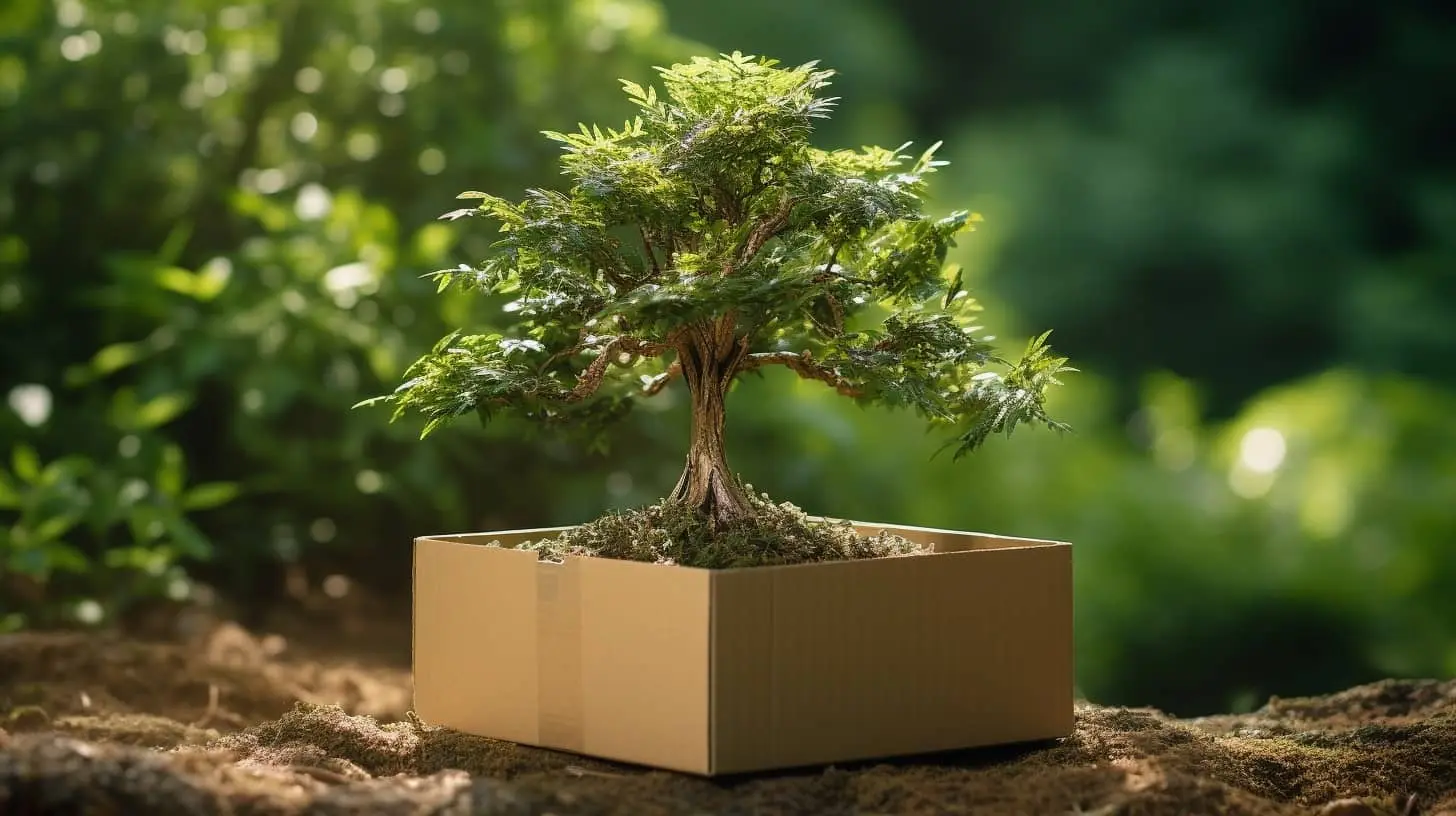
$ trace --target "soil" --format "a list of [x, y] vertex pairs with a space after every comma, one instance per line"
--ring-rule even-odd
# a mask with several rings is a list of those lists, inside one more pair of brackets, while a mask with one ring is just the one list
[[1320, 698], [1274, 699], [1253, 714], [1178, 720], [1153, 710], [1078, 704], [1076, 735], [1053, 744], [977, 750], [939, 756], [709, 780], [626, 766], [472, 737], [420, 722], [410, 714], [407, 613], [360, 626], [300, 613], [251, 632], [226, 621], [193, 619], [144, 633], [22, 633], [0, 637], [0, 814], [558, 814], [1101, 814], [1283, 814], [1456, 816], [1456, 681], [1387, 681]]
[[[817, 521], [791, 502], [777, 502], [733, 477], [734, 490], [752, 513], [720, 522], [691, 505], [671, 500], [608, 514], [545, 539], [514, 543], [514, 549], [535, 550], [541, 559], [559, 562], [569, 555], [596, 557], [710, 569], [723, 569], [930, 554], [933, 550], [885, 530], [862, 536], [849, 521]], [[489, 541], [486, 546], [500, 546], [500, 541]]]

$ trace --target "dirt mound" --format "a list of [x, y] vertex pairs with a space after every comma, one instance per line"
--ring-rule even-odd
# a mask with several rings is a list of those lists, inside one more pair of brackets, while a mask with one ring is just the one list
[[[1153, 710], [1079, 705], [1075, 735], [1052, 744], [998, 748], [883, 762], [706, 780], [477, 738], [420, 722], [402, 709], [368, 717], [362, 709], [387, 709], [408, 690], [395, 667], [349, 667], [233, 653], [212, 649], [81, 636], [31, 635], [0, 639], [0, 726], [0, 792], [0, 813], [379, 814], [986, 814], [1325, 814], [1329, 816], [1456, 816], [1456, 682], [1389, 681], [1318, 698], [1275, 700], [1252, 714], [1177, 721]], [[233, 630], [222, 639], [247, 653], [247, 642]], [[24, 690], [39, 702], [14, 705]], [[230, 724], [253, 716], [246, 730]]]
[[[1420, 721], [1401, 724], [1371, 722], [1357, 727], [1261, 736], [1220, 734], [1149, 711], [1081, 706], [1075, 736], [1051, 746], [971, 751], [931, 758], [710, 780], [620, 766], [466, 736], [411, 720], [385, 724], [335, 708], [300, 704], [281, 718], [210, 742], [162, 752], [92, 743], [42, 733], [0, 738], [0, 803], [20, 813], [78, 813], [109, 808], [198, 813], [343, 813], [355, 808], [374, 813], [573, 814], [805, 813], [990, 814], [1308, 814], [1336, 800], [1363, 799], [1343, 805], [1345, 814], [1456, 813], [1456, 710], [1449, 706]], [[1374, 685], [1345, 694], [1372, 698], [1390, 689]]]
[[127, 639], [117, 634], [61, 633], [23, 633], [0, 636], [0, 726], [17, 733], [47, 728], [97, 738], [160, 747], [218, 735], [205, 730], [231, 731], [282, 715], [298, 701], [340, 705], [349, 710], [384, 717], [402, 717], [409, 704], [410, 684], [407, 670], [393, 666], [362, 666], [344, 662], [288, 659], [287, 641], [278, 636], [257, 637], [232, 624], [219, 624], [185, 643]]
[[1456, 707], [1456, 680], [1446, 681], [1388, 680], [1321, 697], [1295, 698], [1273, 698], [1263, 707], [1246, 715], [1225, 715], [1200, 718], [1188, 722], [1209, 730], [1230, 733], [1253, 730], [1278, 731], [1307, 730], [1325, 728], [1348, 728], [1378, 723], [1395, 724], [1414, 722]]

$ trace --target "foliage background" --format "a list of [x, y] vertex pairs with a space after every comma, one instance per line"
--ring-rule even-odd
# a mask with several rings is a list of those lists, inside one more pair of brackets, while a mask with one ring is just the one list
[[464, 422], [420, 445], [415, 427], [347, 406], [393, 386], [405, 365], [454, 325], [500, 321], [496, 305], [436, 294], [420, 274], [482, 256], [490, 229], [434, 221], [464, 188], [515, 196], [528, 184], [555, 184], [555, 147], [537, 132], [627, 116], [615, 77], [650, 81], [652, 64], [733, 49], [836, 68], [840, 110], [817, 137], [823, 146], [947, 142], [931, 209], [975, 208], [988, 219], [955, 256], [1007, 344], [1051, 327], [1055, 347], [1082, 368], [1052, 405], [1078, 431], [1062, 439], [1030, 428], [953, 464], [910, 416], [863, 410], [784, 371], [744, 383], [729, 400], [729, 460], [759, 488], [821, 514], [1052, 537], [1076, 542], [1078, 685], [1091, 698], [1199, 714], [1386, 676], [1456, 676], [1456, 429], [1456, 154], [1452, 154], [1456, 17], [1440, 3], [1192, 4], [889, 0], [708, 4], [676, 0], [284, 0], [280, 2], [13, 0], [0, 8], [0, 392], [0, 628], [109, 624], [156, 601], [220, 593], [257, 612], [277, 600], [289, 571], [315, 582], [340, 571], [376, 592], [403, 597], [410, 537], [424, 532], [567, 523], [659, 497], [675, 480], [686, 439], [684, 404], [664, 393], [618, 430], [609, 452], [587, 452], [507, 423], [483, 432]]

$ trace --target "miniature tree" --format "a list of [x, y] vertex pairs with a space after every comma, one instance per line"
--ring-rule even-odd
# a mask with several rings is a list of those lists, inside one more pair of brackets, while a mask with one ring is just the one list
[[412, 366], [395, 393], [371, 400], [396, 404], [395, 418], [413, 408], [428, 417], [422, 438], [452, 418], [477, 411], [485, 421], [505, 410], [548, 423], [601, 423], [617, 418], [634, 397], [651, 397], [679, 378], [690, 394], [692, 427], [685, 469], [667, 500], [698, 509], [718, 527], [754, 512], [724, 453], [725, 399], [737, 376], [781, 365], [861, 403], [911, 408], [932, 423], [956, 426], [956, 458], [1026, 421], [1062, 428], [1044, 412], [1045, 391], [1067, 367], [1038, 336], [1016, 364], [999, 359], [971, 317], [980, 307], [962, 291], [960, 272], [944, 264], [955, 237], [980, 219], [961, 210], [934, 221], [921, 212], [926, 176], [944, 163], [933, 159], [937, 144], [917, 157], [884, 148], [826, 151], [810, 145], [812, 122], [828, 115], [836, 100], [817, 95], [833, 74], [811, 63], [791, 69], [738, 53], [659, 69], [666, 96], [627, 80], [622, 85], [641, 113], [619, 131], [581, 125], [579, 132], [545, 134], [564, 144], [563, 171], [572, 182], [567, 191], [529, 190], [519, 204], [477, 191], [460, 195], [479, 204], [441, 217], [489, 216], [500, 223], [499, 253], [481, 263], [433, 273], [443, 291], [451, 285], [515, 297], [505, 308], [519, 319], [511, 336], [451, 334]]

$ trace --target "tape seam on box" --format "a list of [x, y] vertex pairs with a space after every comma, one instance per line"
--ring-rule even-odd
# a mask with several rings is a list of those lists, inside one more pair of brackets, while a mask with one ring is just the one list
[[563, 564], [543, 562], [537, 566], [537, 674], [539, 743], [545, 746], [575, 752], [583, 751], [584, 725], [582, 647], [581, 574], [578, 565], [569, 560]]

